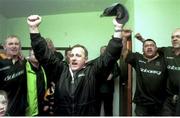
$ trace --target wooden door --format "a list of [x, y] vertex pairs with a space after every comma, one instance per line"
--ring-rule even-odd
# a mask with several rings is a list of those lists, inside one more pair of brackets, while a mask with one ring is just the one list
[[[121, 55], [120, 60], [119, 62], [121, 71], [120, 84], [120, 116], [132, 116], [132, 69], [131, 65], [130, 65], [126, 63], [125, 62], [122, 56]], [[132, 43], [131, 32], [130, 34], [127, 38], [127, 41], [126, 46], [128, 50], [132, 51]], [[130, 31], [130, 32], [132, 31], [128, 30], [126, 31]]]

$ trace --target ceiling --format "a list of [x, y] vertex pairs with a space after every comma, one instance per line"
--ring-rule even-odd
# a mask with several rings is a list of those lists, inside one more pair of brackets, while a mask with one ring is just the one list
[[0, 14], [6, 17], [6, 18], [25, 17], [32, 14], [47, 15], [52, 15], [66, 13], [85, 12], [103, 11], [106, 7], [111, 5], [112, 4], [117, 2], [124, 3], [127, 1], [125, 0], [0, 0]]

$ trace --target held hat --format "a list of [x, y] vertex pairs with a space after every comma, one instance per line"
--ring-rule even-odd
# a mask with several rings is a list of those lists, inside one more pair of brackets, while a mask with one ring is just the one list
[[116, 18], [117, 22], [123, 24], [127, 22], [129, 18], [129, 15], [127, 10], [122, 4], [118, 3], [115, 3], [110, 6], [106, 8], [105, 9], [101, 15], [100, 17], [115, 16], [116, 16]]

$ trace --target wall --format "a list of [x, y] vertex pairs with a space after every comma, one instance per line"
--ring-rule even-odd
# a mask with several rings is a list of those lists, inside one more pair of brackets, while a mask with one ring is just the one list
[[6, 20], [7, 20], [4, 16], [0, 14], [0, 45], [2, 43], [6, 36], [6, 28], [7, 28], [6, 24]]
[[[154, 39], [157, 43], [158, 46], [167, 46], [171, 45], [170, 39], [171, 35], [172, 32], [175, 28], [180, 27], [180, 22], [179, 24], [180, 18], [180, 9], [179, 4], [180, 6], [180, 1], [178, 0], [135, 0], [134, 5], [134, 26], [135, 30], [134, 33], [140, 32], [146, 38], [150, 38]], [[140, 44], [135, 41], [134, 49], [137, 51], [141, 51], [141, 48], [137, 48], [142, 45]]]
[[[52, 38], [56, 47], [68, 47], [78, 43], [85, 45], [88, 49], [89, 53], [89, 59], [96, 58], [99, 54], [99, 49], [101, 45], [103, 45], [107, 44], [113, 32], [113, 28], [111, 18], [101, 18], [99, 17], [101, 13], [102, 12], [92, 12], [88, 13], [65, 14], [46, 16], [42, 16], [42, 20], [43, 20], [40, 26], [40, 31], [42, 35], [42, 36]], [[21, 37], [23, 46], [30, 46], [30, 42], [27, 24], [26, 22], [26, 18], [16, 18], [8, 20], [8, 29], [7, 31], [9, 35], [11, 33], [19, 35]]]

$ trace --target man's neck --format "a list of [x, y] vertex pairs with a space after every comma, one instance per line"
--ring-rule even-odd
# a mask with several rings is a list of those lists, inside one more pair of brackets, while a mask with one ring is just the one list
[[39, 63], [38, 62], [34, 62], [30, 61], [30, 63], [34, 66], [32, 67], [39, 68]]
[[149, 62], [155, 59], [159, 56], [159, 53], [156, 53], [156, 55], [154, 57], [150, 58], [144, 56], [144, 59], [145, 57], [148, 61]]
[[7, 59], [11, 59], [13, 64], [15, 64], [18, 60], [18, 56], [7, 56]]
[[180, 48], [174, 48], [174, 52], [176, 56], [180, 55]]

